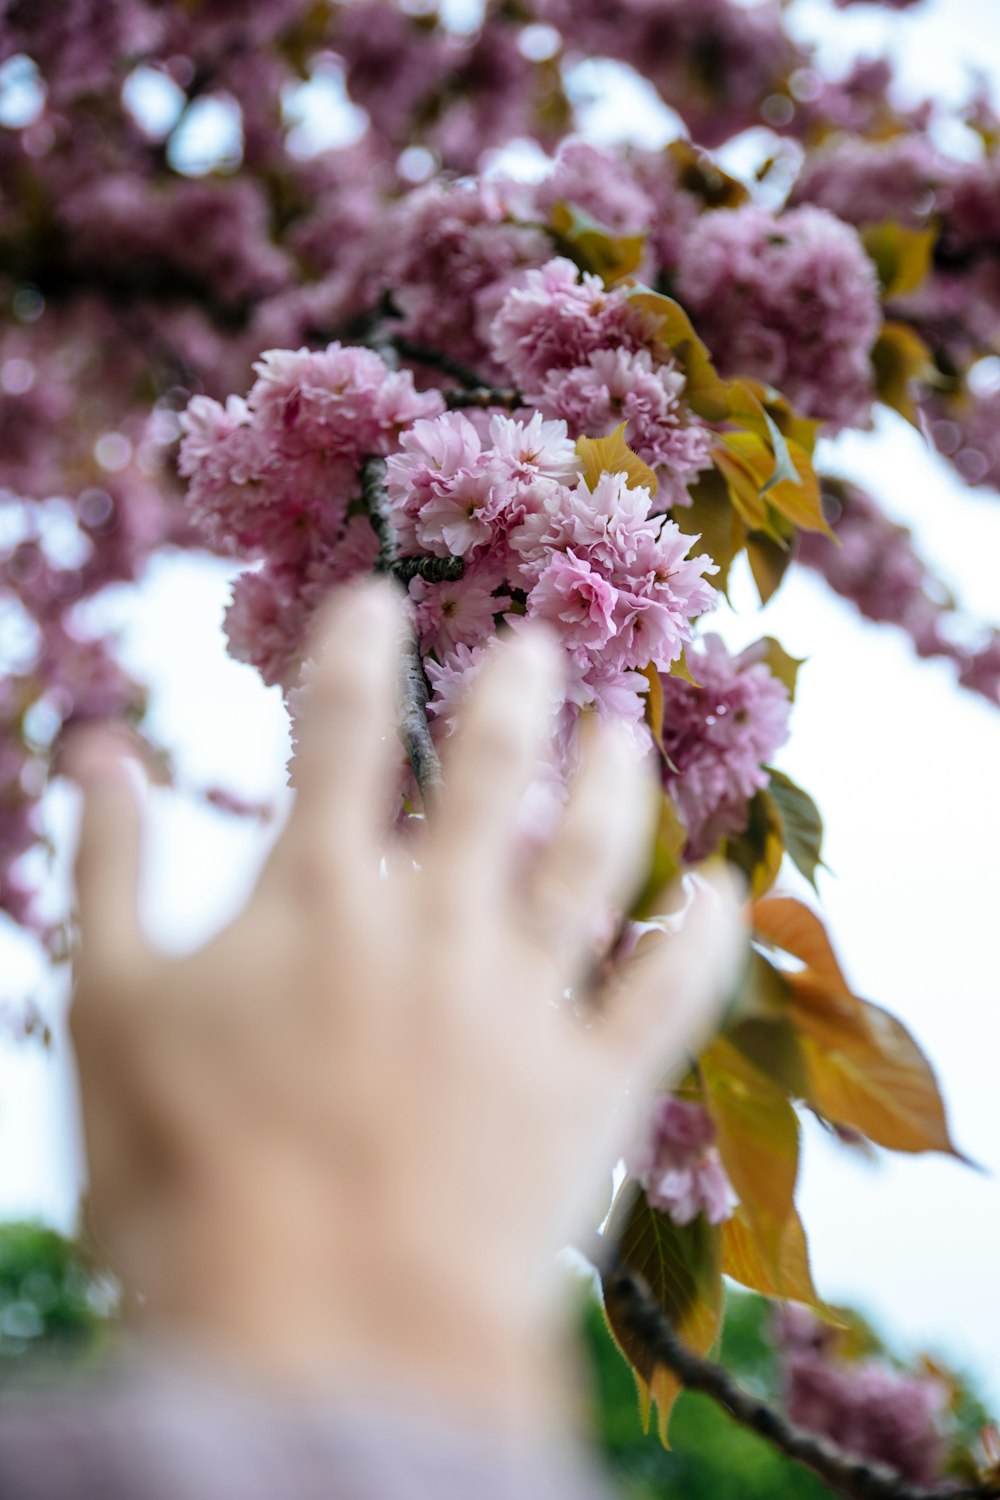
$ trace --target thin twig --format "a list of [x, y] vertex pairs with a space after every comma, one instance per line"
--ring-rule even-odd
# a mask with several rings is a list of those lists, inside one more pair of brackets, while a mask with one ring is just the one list
[[504, 388], [481, 386], [476, 389], [463, 388], [441, 391], [446, 407], [451, 410], [473, 408], [488, 409], [492, 407], [502, 407], [509, 410], [515, 410], [525, 405], [525, 398], [516, 388]]
[[443, 351], [420, 344], [399, 333], [389, 331], [384, 341], [393, 347], [402, 357], [438, 370], [449, 375], [468, 390], [477, 391], [483, 388], [484, 382], [476, 371]]
[[[425, 805], [434, 801], [442, 785], [440, 761], [430, 733], [426, 711], [430, 692], [416, 638], [411, 632], [401, 663], [398, 692], [399, 734]], [[398, 557], [398, 540], [392, 520], [385, 484], [386, 466], [383, 458], [372, 456], [364, 460], [361, 471], [362, 500], [378, 540], [379, 553], [375, 566], [375, 572], [395, 573], [402, 560]], [[440, 562], [460, 560], [436, 559]]]
[[912, 1483], [886, 1466], [848, 1454], [827, 1439], [795, 1426], [779, 1411], [743, 1390], [723, 1367], [692, 1352], [679, 1337], [642, 1278], [622, 1262], [608, 1242], [600, 1240], [600, 1250], [591, 1257], [600, 1270], [606, 1298], [613, 1298], [616, 1318], [643, 1344], [652, 1364], [661, 1364], [671, 1371], [686, 1389], [706, 1394], [738, 1422], [763, 1437], [797, 1463], [813, 1472], [834, 1491], [852, 1500], [991, 1500], [1000, 1495], [1000, 1479], [966, 1487], [924, 1486]]

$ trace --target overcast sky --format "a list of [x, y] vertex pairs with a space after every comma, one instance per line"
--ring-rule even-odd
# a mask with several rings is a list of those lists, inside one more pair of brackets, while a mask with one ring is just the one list
[[[946, 666], [917, 662], [900, 634], [866, 625], [810, 577], [793, 575], [762, 616], [748, 586], [735, 589], [736, 610], [718, 625], [736, 646], [768, 632], [805, 658], [789, 743], [778, 762], [813, 793], [826, 819], [829, 874], [821, 875], [821, 902], [849, 976], [859, 992], [895, 1011], [913, 1030], [938, 1068], [957, 1141], [986, 1171], [931, 1157], [860, 1163], [808, 1126], [800, 1201], [812, 1245], [816, 1282], [826, 1297], [856, 1302], [904, 1349], [932, 1348], [974, 1372], [1000, 1414], [1000, 1296], [996, 1293], [1000, 1251], [1000, 1138], [997, 1079], [1000, 1062], [1000, 795], [1000, 713], [957, 689]], [[220, 626], [229, 573], [215, 559], [181, 557], [157, 559], [141, 592], [107, 606], [123, 623], [127, 661], [154, 683], [153, 734], [176, 751], [182, 774], [193, 784], [223, 783], [253, 795], [275, 795], [282, 784], [287, 735], [279, 696], [225, 655]], [[966, 491], [902, 420], [886, 413], [871, 434], [844, 436], [832, 451], [837, 467], [871, 487], [892, 514], [914, 526], [926, 551], [970, 610], [1000, 621], [1000, 498]], [[268, 835], [206, 809], [157, 798], [149, 851], [149, 922], [154, 935], [171, 947], [194, 943], [235, 909], [261, 857]], [[960, 96], [971, 65], [987, 67], [1000, 85], [1000, 8], [990, 0], [928, 0], [916, 13], [894, 16], [860, 7], [831, 19], [823, 0], [798, 0], [791, 13], [800, 32], [817, 39], [833, 64], [856, 47], [892, 48], [911, 91]], [[64, 1054], [0, 1050], [0, 1214], [40, 1214], [63, 1226], [71, 1225], [79, 1172]], [[41, 969], [28, 943], [0, 934], [6, 990], [37, 986], [55, 1007], [58, 987]], [[614, 107], [600, 118], [647, 137], [658, 128], [648, 108], [616, 87]], [[65, 831], [71, 816], [70, 797], [60, 792], [50, 812], [54, 830]]]

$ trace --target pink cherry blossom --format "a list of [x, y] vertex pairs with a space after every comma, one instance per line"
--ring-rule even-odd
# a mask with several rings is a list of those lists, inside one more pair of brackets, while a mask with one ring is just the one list
[[667, 1214], [680, 1226], [688, 1225], [702, 1213], [709, 1224], [718, 1224], [731, 1217], [735, 1203], [735, 1196], [716, 1148], [714, 1126], [702, 1103], [667, 1095], [657, 1101], [644, 1141], [632, 1151], [627, 1159], [628, 1171], [643, 1187], [651, 1207]]
[[760, 648], [751, 647], [736, 657], [730, 655], [720, 638], [710, 635], [686, 657], [697, 687], [677, 677], [661, 676], [664, 705], [662, 740], [666, 758], [663, 772], [665, 784], [678, 805], [688, 831], [688, 856], [696, 860], [712, 852], [722, 836], [741, 831], [746, 825], [750, 799], [769, 779], [765, 766], [788, 735], [789, 701], [786, 687], [773, 676], [760, 658]]

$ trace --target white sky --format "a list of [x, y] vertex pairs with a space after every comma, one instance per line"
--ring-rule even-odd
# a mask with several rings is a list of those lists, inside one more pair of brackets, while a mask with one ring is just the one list
[[[829, 874], [821, 876], [822, 905], [847, 970], [859, 992], [895, 1011], [913, 1030], [938, 1068], [958, 1143], [988, 1171], [978, 1172], [941, 1158], [882, 1157], [875, 1167], [861, 1163], [808, 1126], [800, 1199], [821, 1292], [863, 1306], [902, 1349], [934, 1348], [973, 1373], [1000, 1414], [1000, 1296], [1000, 1185], [1000, 1111], [996, 1105], [1000, 1052], [1000, 796], [1000, 712], [956, 689], [946, 666], [917, 662], [897, 631], [867, 626], [808, 576], [792, 576], [762, 616], [747, 585], [734, 591], [739, 609], [718, 625], [735, 646], [769, 632], [809, 664], [802, 670], [790, 744], [778, 761], [813, 793], [826, 819]], [[193, 784], [220, 783], [265, 796], [281, 787], [287, 736], [280, 701], [250, 670], [227, 659], [219, 626], [227, 592], [227, 568], [212, 559], [181, 556], [156, 560], [138, 597], [117, 601], [128, 661], [156, 685], [151, 716], [155, 735], [176, 750], [182, 773]], [[871, 486], [894, 515], [914, 526], [921, 543], [970, 610], [1000, 622], [1000, 499], [966, 491], [905, 423], [887, 413], [872, 434], [849, 434], [835, 445], [836, 466]], [[149, 922], [155, 936], [173, 947], [195, 942], [224, 920], [246, 890], [268, 839], [259, 829], [185, 803], [167, 808], [157, 795], [149, 851]], [[40, 1216], [71, 1225], [79, 1172], [64, 1047], [47, 1056], [32, 1047], [0, 1050], [0, 1214]], [[798, 0], [791, 13], [800, 32], [819, 38], [833, 62], [861, 47], [891, 46], [914, 93], [960, 94], [969, 66], [984, 68], [1000, 84], [1000, 7], [992, 0], [929, 0], [914, 13], [895, 16], [861, 7], [831, 19], [823, 0]], [[6, 991], [35, 988], [57, 1009], [60, 982], [45, 975], [27, 943], [0, 933]], [[613, 101], [616, 124], [649, 133], [649, 117], [627, 96]], [[72, 800], [64, 792], [50, 811], [55, 829], [68, 827]]]

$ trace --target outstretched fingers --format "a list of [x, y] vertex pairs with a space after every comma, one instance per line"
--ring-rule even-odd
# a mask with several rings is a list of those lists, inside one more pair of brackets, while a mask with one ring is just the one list
[[69, 739], [60, 766], [79, 786], [83, 795], [75, 868], [75, 880], [80, 942], [78, 970], [88, 981], [84, 987], [89, 995], [110, 992], [132, 972], [148, 951], [140, 927], [138, 899], [142, 830], [142, 812], [134, 774], [135, 763], [122, 736], [110, 728], [92, 727], [77, 730]]
[[655, 789], [648, 769], [627, 730], [622, 725], [592, 721], [585, 725], [580, 767], [571, 784], [563, 819], [539, 857], [526, 886], [522, 916], [567, 984], [590, 972], [595, 959], [594, 940], [610, 915], [626, 906], [640, 878], [642, 861], [647, 852], [655, 805]]
[[507, 900], [524, 837], [518, 815], [527, 788], [542, 769], [547, 738], [553, 731], [555, 706], [561, 702], [561, 661], [557, 646], [545, 630], [532, 627], [496, 643], [462, 705], [456, 732], [443, 751], [445, 789], [435, 813], [430, 852], [439, 874], [464, 900]]
[[396, 589], [385, 581], [369, 580], [341, 589], [321, 613], [300, 695], [298, 742], [292, 773], [297, 795], [288, 823], [274, 854], [283, 869], [290, 862], [323, 885], [331, 878], [349, 888], [363, 871], [375, 869], [384, 844], [401, 762], [401, 750], [395, 727], [395, 696], [401, 644], [405, 627], [402, 600]]
[[739, 881], [725, 866], [701, 877], [679, 932], [647, 935], [634, 957], [624, 965], [619, 982], [609, 996], [605, 1024], [596, 1030], [599, 1045], [634, 1086], [641, 1088], [684, 1070], [688, 1057], [697, 1056], [717, 1023], [747, 955], [747, 936], [742, 910], [744, 892]]

